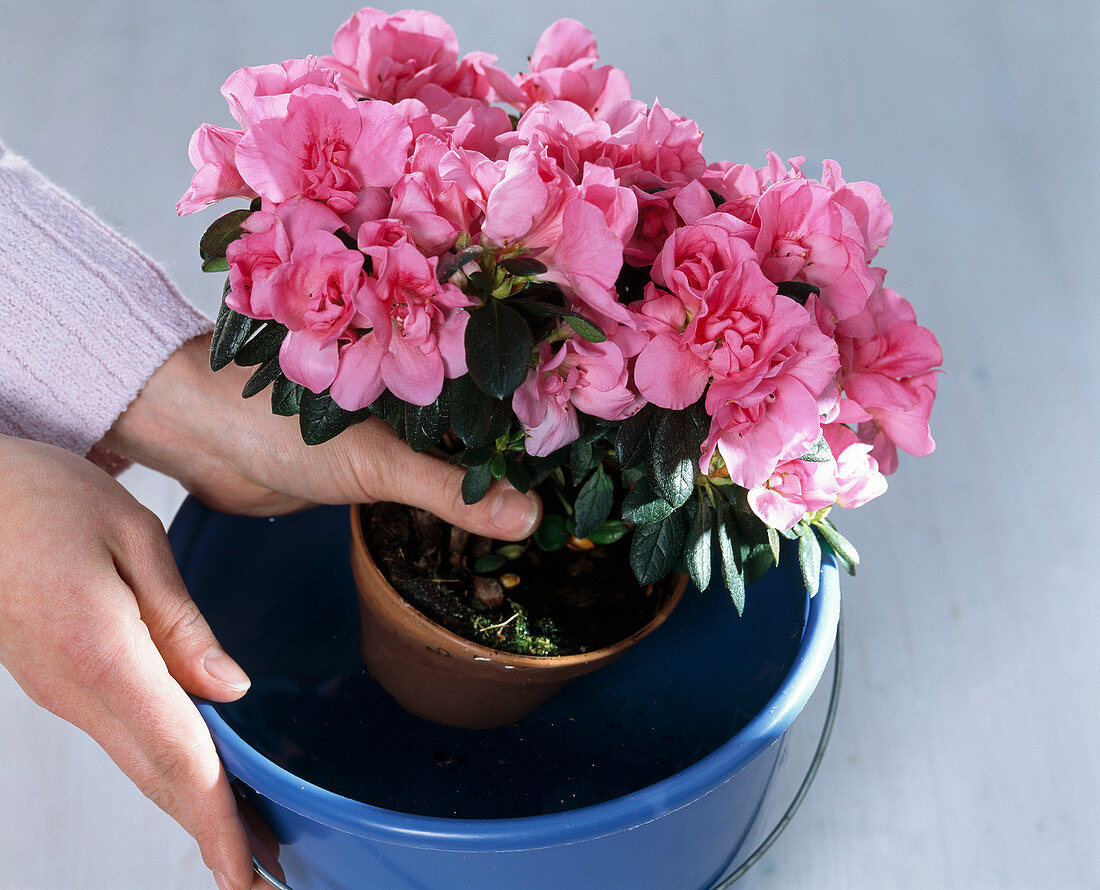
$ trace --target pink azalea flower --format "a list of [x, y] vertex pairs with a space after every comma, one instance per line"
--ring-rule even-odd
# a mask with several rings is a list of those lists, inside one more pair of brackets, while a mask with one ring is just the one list
[[404, 170], [411, 141], [411, 131], [399, 110], [382, 101], [357, 103], [331, 90], [305, 85], [289, 95], [286, 117], [264, 119], [250, 128], [237, 146], [236, 161], [243, 178], [256, 192], [277, 203], [301, 196], [327, 203], [337, 214], [354, 210], [365, 187], [392, 187]]
[[246, 184], [237, 168], [235, 161], [235, 150], [243, 135], [242, 131], [228, 129], [204, 123], [194, 132], [189, 145], [189, 158], [196, 171], [189, 187], [176, 206], [177, 214], [181, 216], [196, 212], [223, 198], [236, 196], [249, 198], [256, 197], [256, 192]]
[[752, 222], [760, 229], [754, 245], [764, 274], [773, 282], [798, 280], [817, 286], [821, 292], [821, 303], [839, 320], [850, 318], [862, 310], [876, 285], [868, 269], [863, 235], [851, 212], [833, 200], [833, 191], [817, 183], [800, 177], [782, 181], [769, 187], [758, 200]]
[[461, 232], [470, 232], [474, 218], [480, 213], [480, 208], [468, 198], [458, 184], [445, 179], [441, 172], [442, 160], [452, 149], [436, 135], [424, 135], [418, 139], [406, 173], [401, 177], [392, 189], [393, 201], [391, 215], [405, 223], [418, 247], [428, 255], [437, 256], [450, 249]]
[[848, 509], [856, 508], [881, 495], [887, 490], [887, 480], [880, 471], [876, 459], [871, 455], [872, 445], [859, 441], [855, 432], [845, 424], [834, 423], [823, 426], [823, 433], [835, 458], [838, 490], [836, 501], [838, 506]]
[[599, 59], [594, 35], [579, 22], [566, 18], [555, 22], [543, 32], [530, 59], [530, 73], [518, 75], [514, 82], [519, 91], [513, 92], [500, 84], [501, 98], [519, 108], [526, 108], [536, 103], [560, 99], [574, 103], [595, 115], [603, 109], [630, 98], [631, 88], [625, 73], [611, 66], [596, 66]]
[[815, 462], [796, 459], [782, 462], [766, 481], [748, 492], [748, 501], [753, 512], [769, 526], [778, 529], [790, 529], [807, 515], [830, 506], [836, 502], [838, 491], [835, 461]]
[[422, 100], [433, 112], [445, 107], [454, 96], [474, 98], [484, 103], [497, 99], [492, 83], [509, 81], [508, 75], [492, 64], [497, 58], [485, 53], [472, 53], [459, 60], [457, 39], [452, 28], [438, 15], [420, 10], [406, 10], [391, 15], [368, 6], [353, 14], [335, 34], [332, 54], [321, 61], [340, 72], [340, 86], [354, 98], [367, 98], [395, 102], [411, 98]]
[[430, 405], [441, 393], [444, 378], [457, 378], [466, 372], [464, 334], [469, 315], [463, 308], [471, 302], [457, 287], [436, 281], [436, 259], [426, 257], [408, 242], [391, 245], [364, 246], [364, 251], [372, 260], [374, 276], [366, 278], [356, 300], [355, 328], [363, 332], [343, 349], [330, 393], [337, 404], [348, 410], [358, 410], [374, 402], [386, 387], [399, 398], [414, 405]]
[[483, 240], [494, 246], [531, 253], [550, 269], [542, 279], [563, 285], [583, 304], [599, 315], [628, 325], [632, 323], [631, 315], [618, 300], [614, 288], [622, 263], [623, 242], [617, 233], [622, 227], [608, 225], [608, 214], [630, 213], [629, 198], [614, 206], [614, 202], [604, 202], [604, 208], [589, 202], [566, 174], [544, 153], [525, 145], [511, 151], [503, 177], [489, 195], [481, 231]]
[[656, 102], [650, 110], [640, 103], [624, 102], [612, 108], [604, 118], [613, 132], [608, 141], [608, 155], [622, 183], [646, 189], [663, 189], [688, 183], [701, 177], [706, 169], [706, 162], [701, 152], [702, 133], [697, 123], [665, 109]]
[[752, 229], [731, 215], [714, 213], [695, 224], [678, 228], [671, 233], [654, 261], [652, 272], [653, 281], [684, 298], [690, 295], [701, 301], [714, 283], [718, 273], [736, 268], [747, 262], [755, 264], [755, 252], [743, 236], [755, 234]]
[[846, 183], [841, 176], [840, 164], [828, 159], [823, 164], [821, 183], [833, 191], [833, 200], [852, 214], [864, 238], [866, 257], [869, 262], [887, 242], [893, 219], [893, 215], [878, 186], [869, 182]]
[[[930, 454], [936, 447], [929, 428], [929, 418], [936, 391], [937, 373], [934, 369], [942, 362], [942, 352], [932, 332], [918, 325], [911, 305], [890, 288], [879, 287], [860, 315], [838, 325], [835, 335], [840, 351], [842, 372], [840, 379], [846, 397], [841, 402], [840, 421], [858, 424], [860, 439], [874, 444], [873, 454], [885, 474], [893, 473], [897, 466], [896, 446], [919, 457]], [[885, 271], [874, 270], [880, 282]]]
[[705, 406], [713, 421], [700, 464], [706, 473], [716, 449], [720, 454], [733, 481], [749, 489], [765, 482], [780, 462], [803, 455], [821, 434], [821, 416], [831, 409], [836, 398], [833, 379], [839, 364], [835, 343], [820, 331], [807, 309], [776, 293], [775, 287], [764, 279], [755, 263], [750, 260], [716, 274], [702, 298], [693, 293], [669, 294], [651, 285], [638, 311], [642, 323], [653, 336], [635, 360], [634, 379], [642, 396], [662, 407], [680, 409], [694, 403], [706, 391]]
[[229, 77], [220, 90], [228, 102], [232, 115], [245, 130], [263, 119], [286, 116], [289, 95], [299, 87], [310, 85], [332, 89], [336, 88], [336, 74], [331, 68], [321, 67], [318, 59], [311, 57], [303, 60], [288, 60], [280, 64], [240, 68]]
[[545, 456], [579, 437], [578, 411], [607, 420], [622, 420], [634, 414], [643, 403], [629, 388], [626, 360], [618, 346], [612, 341], [594, 343], [575, 337], [565, 341], [553, 355], [547, 341], [540, 342], [538, 363], [513, 395], [512, 408], [524, 426], [527, 436], [525, 448], [532, 456]]
[[248, 217], [242, 227], [248, 233], [228, 246], [227, 256], [231, 289], [225, 300], [230, 308], [256, 319], [274, 319], [273, 295], [271, 289], [273, 273], [290, 261], [293, 245], [307, 234], [317, 231], [332, 233], [343, 227], [342, 220], [325, 205], [304, 198], [273, 207], [269, 202]]
[[305, 386], [314, 392], [322, 392], [334, 381], [339, 361], [339, 341], [355, 317], [357, 295], [363, 279], [363, 255], [358, 251], [347, 248], [339, 238], [328, 232], [312, 231], [297, 240], [291, 251], [289, 262], [279, 267], [271, 277], [271, 309], [275, 319], [290, 330], [280, 350], [280, 365], [287, 378]]

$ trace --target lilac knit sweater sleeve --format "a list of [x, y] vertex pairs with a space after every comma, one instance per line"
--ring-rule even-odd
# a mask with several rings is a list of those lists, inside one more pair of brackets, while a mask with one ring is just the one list
[[184, 300], [163, 271], [140, 251], [0, 144], [0, 434], [39, 440], [86, 455], [140, 391], [155, 369], [184, 342], [210, 329], [210, 322]]

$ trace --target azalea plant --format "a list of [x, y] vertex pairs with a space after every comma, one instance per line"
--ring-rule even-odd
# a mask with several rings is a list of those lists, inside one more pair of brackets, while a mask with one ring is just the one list
[[[252, 201], [214, 221], [199, 245], [206, 271], [229, 271], [210, 355], [215, 370], [231, 362], [258, 367], [243, 392], [248, 398], [270, 387], [273, 411], [298, 416], [305, 441], [318, 444], [371, 415], [385, 418], [418, 451], [441, 446], [465, 467], [463, 498], [473, 504], [500, 478], [522, 491], [538, 485], [547, 509], [534, 543], [546, 550], [609, 545], [629, 533], [629, 563], [643, 585], [681, 569], [703, 590], [716, 563], [740, 611], [746, 585], [779, 560], [780, 536], [796, 539], [805, 582], [815, 591], [823, 538], [850, 571], [859, 558], [832, 523], [834, 508], [855, 508], [885, 492], [899, 448], [918, 456], [934, 450], [928, 424], [941, 356], [936, 340], [873, 264], [891, 229], [892, 212], [875, 184], [844, 181], [838, 163], [825, 160], [819, 179], [770, 153], [764, 166], [705, 160], [698, 124], [659, 105], [634, 100], [624, 72], [599, 63], [593, 34], [567, 18], [545, 30], [524, 73], [510, 76], [485, 52], [460, 56], [453, 29], [431, 12], [364, 9], [336, 31], [331, 54], [238, 70], [221, 88], [238, 127], [200, 126], [189, 145], [195, 177], [177, 207], [182, 216], [229, 197]], [[511, 551], [502, 547], [481, 569], [498, 570]]]

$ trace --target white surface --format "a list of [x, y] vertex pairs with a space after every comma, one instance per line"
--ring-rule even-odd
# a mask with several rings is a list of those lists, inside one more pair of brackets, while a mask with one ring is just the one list
[[[516, 70], [544, 25], [563, 14], [582, 18], [598, 35], [604, 59], [628, 70], [639, 98], [653, 99], [702, 122], [708, 157], [763, 163], [763, 150], [839, 159], [848, 178], [878, 181], [898, 217], [881, 263], [943, 345], [946, 364], [932, 426], [940, 447], [931, 459], [905, 459], [887, 497], [841, 520], [864, 554], [865, 568], [846, 587], [848, 662], [838, 726], [816, 786], [786, 835], [741, 886], [759, 888], [1088, 888], [1100, 886], [1097, 811], [1100, 795], [1096, 579], [1100, 574], [1094, 515], [1100, 491], [1092, 464], [1100, 435], [1097, 264], [1100, 5], [1092, 2], [885, 2], [688, 3], [632, 2], [448, 3], [432, 5], [455, 26], [464, 50], [489, 49]], [[325, 50], [333, 29], [355, 8], [349, 3], [280, 4], [259, 2], [32, 4], [0, 0], [0, 135], [158, 258], [202, 308], [213, 310], [218, 284], [197, 270], [196, 241], [211, 215], [177, 221], [172, 206], [189, 181], [186, 140], [198, 122], [226, 118], [217, 88], [232, 69]], [[0, 678], [0, 890], [213, 887], [189, 839], [124, 780], [92, 742], [27, 702], [5, 673]], [[127, 475], [129, 486], [168, 519], [179, 499], [178, 488], [143, 471]]]

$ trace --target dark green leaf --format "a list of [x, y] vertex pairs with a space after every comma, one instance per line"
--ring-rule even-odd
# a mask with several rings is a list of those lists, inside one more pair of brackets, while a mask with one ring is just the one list
[[455, 432], [464, 443], [470, 446], [488, 443], [495, 437], [490, 434], [495, 405], [501, 404], [479, 388], [470, 375], [467, 374], [451, 382], [451, 422]]
[[569, 535], [566, 528], [565, 518], [558, 514], [552, 514], [546, 513], [534, 536], [535, 543], [543, 550], [549, 552], [561, 549], [567, 544]]
[[598, 466], [581, 488], [576, 498], [574, 518], [576, 535], [584, 539], [609, 517], [613, 502], [614, 486], [612, 480], [605, 472], [602, 466]]
[[566, 461], [570, 453], [570, 449], [567, 445], [544, 457], [526, 456], [526, 463], [530, 471], [532, 485], [537, 486], [547, 479], [552, 473]]
[[859, 563], [859, 555], [854, 545], [843, 536], [828, 518], [816, 521], [815, 526], [850, 575], [855, 575]]
[[507, 259], [500, 263], [500, 266], [513, 275], [525, 277], [532, 277], [544, 274], [548, 271], [547, 266], [530, 256], [523, 256]]
[[417, 452], [422, 452], [438, 444], [449, 429], [450, 423], [448, 400], [448, 389], [445, 388], [438, 398], [432, 403], [426, 406], [406, 405], [405, 412], [405, 436], [411, 448]]
[[[509, 305], [525, 314], [537, 318], [560, 317], [570, 314], [570, 310], [560, 306], [531, 299], [525, 299], [518, 296], [509, 300]], [[527, 293], [526, 290], [519, 293]]]
[[746, 587], [761, 578], [775, 566], [774, 558], [768, 546], [764, 545], [758, 545], [751, 548], [741, 559]]
[[459, 269], [478, 257], [483, 253], [483, 248], [477, 245], [473, 245], [457, 252], [455, 255], [441, 257], [437, 267], [437, 280], [441, 283], [446, 283], [454, 276]]
[[238, 351], [233, 360], [239, 366], [250, 366], [262, 364], [278, 354], [282, 343], [288, 332], [286, 328], [276, 322], [269, 321], [252, 336]]
[[344, 246], [351, 250], [359, 250], [357, 239], [351, 232], [346, 229], [341, 228], [334, 233], [337, 238], [342, 242]]
[[211, 273], [226, 272], [230, 269], [228, 260], [223, 256], [221, 257], [212, 257], [203, 261], [200, 269], [204, 272]]
[[506, 471], [506, 463], [503, 455], [499, 453], [495, 454], [490, 463], [491, 473], [494, 479], [499, 480], [504, 478]]
[[799, 457], [800, 460], [815, 462], [827, 462], [833, 459], [831, 450], [822, 434], [807, 452]]
[[581, 480], [585, 479], [594, 467], [600, 463], [600, 457], [591, 444], [582, 438], [578, 438], [573, 443], [570, 449], [570, 457], [569, 464], [574, 484], [580, 484]]
[[712, 531], [714, 524], [714, 511], [706, 497], [698, 490], [689, 502], [689, 512], [692, 516], [692, 523], [684, 549], [684, 560], [688, 572], [697, 589], [703, 591], [709, 587], [712, 568]]
[[609, 519], [602, 523], [586, 537], [597, 545], [606, 545], [614, 543], [619, 540], [626, 534], [628, 527], [621, 521]]
[[716, 208], [726, 203], [726, 199], [719, 193], [712, 189], [708, 190], [711, 198], [714, 203]]
[[474, 563], [473, 567], [473, 571], [478, 574], [490, 574], [496, 572], [504, 565], [506, 560], [502, 557], [498, 555], [493, 554], [478, 558]]
[[495, 299], [472, 312], [465, 333], [466, 358], [470, 374], [482, 390], [500, 399], [510, 396], [526, 377], [530, 365], [533, 341], [530, 329], [519, 313]]
[[801, 305], [805, 305], [811, 295], [815, 295], [820, 296], [820, 289], [813, 285], [804, 282], [796, 281], [784, 281], [777, 284], [778, 293], [797, 302]]
[[588, 341], [594, 343], [605, 342], [606, 336], [600, 327], [594, 323], [580, 316], [571, 314], [563, 315], [563, 319], [579, 336]]
[[466, 449], [461, 453], [460, 460], [463, 466], [470, 467], [477, 466], [488, 463], [494, 456], [496, 452], [494, 445], [484, 445]]
[[387, 418], [403, 403], [387, 389], [383, 391], [379, 397], [372, 403], [368, 406], [368, 410], [374, 415], [383, 419]]
[[[229, 308], [224, 300], [215, 323], [210, 350], [210, 363], [212, 370], [217, 371], [229, 364], [260, 322], [239, 313]], [[228, 292], [228, 281], [225, 290]]]
[[821, 545], [812, 527], [805, 525], [800, 525], [798, 552], [799, 563], [804, 583], [811, 596], [816, 595], [819, 586], [821, 563]]
[[647, 475], [655, 491], [677, 508], [685, 503], [693, 491], [701, 452], [701, 445], [707, 434], [708, 426], [706, 415], [701, 402], [683, 410], [661, 410], [655, 423], [648, 455], [645, 463]]
[[622, 303], [630, 303], [643, 298], [645, 287], [651, 282], [651, 266], [637, 267], [625, 263], [620, 272], [615, 287]]
[[654, 423], [658, 415], [658, 409], [651, 403], [647, 403], [640, 411], [624, 421], [620, 427], [616, 442], [616, 450], [620, 464], [624, 469], [641, 465], [649, 452]]
[[723, 505], [720, 509], [715, 526], [715, 533], [718, 542], [723, 581], [729, 592], [739, 616], [743, 614], [745, 605], [745, 579], [742, 565], [740, 561], [740, 542], [736, 525], [730, 513], [730, 508]]
[[531, 488], [531, 477], [522, 461], [508, 454], [505, 459], [506, 466], [505, 475], [509, 483], [517, 490], [525, 494]]
[[643, 585], [656, 582], [673, 570], [683, 549], [687, 531], [683, 512], [678, 510], [658, 522], [636, 526], [631, 544], [629, 558], [630, 564], [638, 581]]
[[278, 354], [259, 366], [243, 387], [242, 396], [247, 399], [259, 393], [281, 376], [281, 371]]
[[282, 416], [293, 416], [299, 413], [301, 397], [305, 387], [284, 377], [279, 377], [275, 381], [272, 391], [272, 410], [274, 414]]
[[483, 498], [490, 488], [492, 481], [492, 476], [488, 462], [468, 468], [464, 476], [462, 484], [462, 493], [464, 504], [471, 505], [477, 503]]
[[328, 393], [316, 394], [304, 388], [300, 398], [299, 421], [303, 440], [309, 445], [317, 445], [329, 440], [344, 430], [353, 422], [358, 419], [357, 413], [347, 411], [336, 404]]
[[780, 557], [780, 536], [776, 529], [769, 526], [767, 530], [768, 536], [768, 544], [773, 564], [778, 566]]
[[200, 255], [205, 265], [208, 260], [225, 257], [228, 245], [239, 238], [243, 233], [241, 225], [253, 212], [249, 209], [238, 209], [225, 214], [213, 222], [200, 239], [199, 248]]
[[493, 288], [493, 284], [490, 278], [484, 272], [479, 269], [470, 273], [467, 277], [468, 282], [482, 292], [483, 295], [487, 297], [491, 295]]
[[654, 492], [652, 487], [647, 479], [641, 479], [628, 493], [624, 501], [622, 514], [624, 520], [638, 525], [657, 522], [672, 514], [675, 508]]

